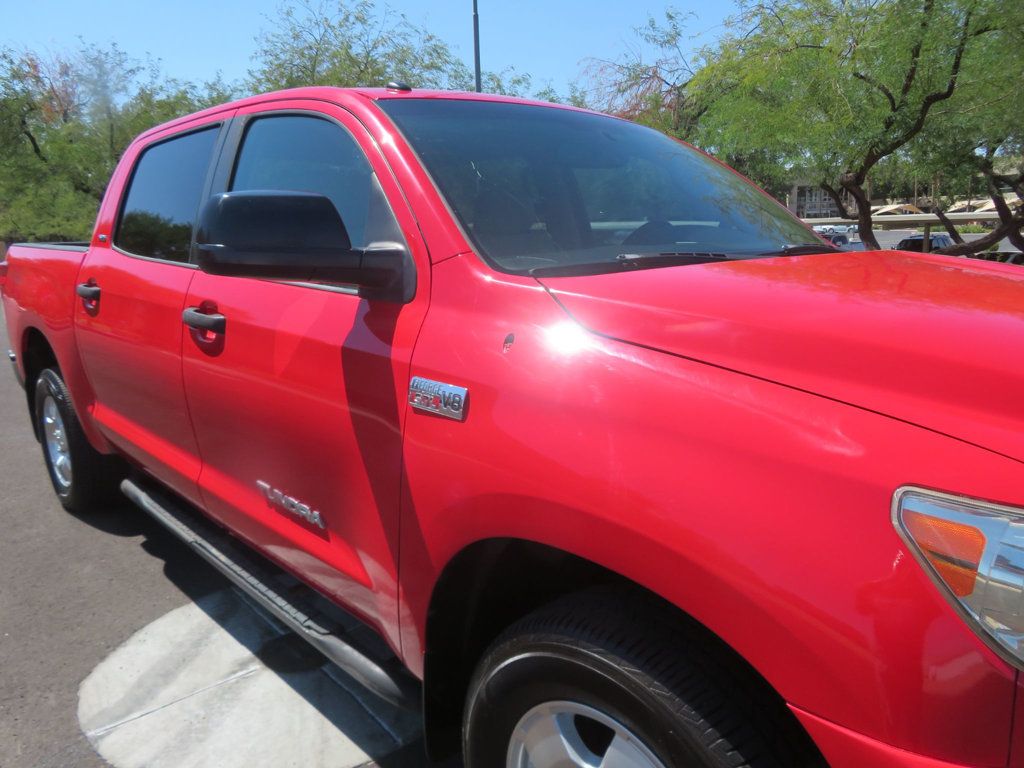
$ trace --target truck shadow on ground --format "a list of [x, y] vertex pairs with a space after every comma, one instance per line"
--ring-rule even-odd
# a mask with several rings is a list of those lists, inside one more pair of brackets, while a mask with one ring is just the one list
[[[174, 737], [211, 748], [210, 739], [231, 738], [232, 731], [269, 733], [287, 723], [283, 741], [296, 740], [296, 756], [317, 757], [308, 753], [310, 741], [322, 745], [324, 764], [336, 768], [370, 766], [411, 768], [434, 765], [425, 757], [417, 714], [399, 711], [374, 696], [319, 653], [237, 592], [229, 582], [173, 535], [126, 500], [79, 520], [114, 537], [138, 538], [144, 552], [162, 561], [164, 575], [193, 603], [156, 620], [113, 653], [122, 655], [115, 664], [100, 663], [92, 675], [119, 675], [124, 679], [98, 681], [93, 688], [104, 690], [102, 704], [88, 704], [89, 679], [83, 683], [79, 709], [80, 724], [96, 749], [116, 766], [159, 765], [151, 750], [162, 741], [176, 761], [182, 757]], [[266, 764], [267, 754], [252, 754], [261, 741], [240, 738], [233, 749], [239, 759], [248, 754], [248, 764]], [[149, 745], [149, 757], [117, 759], [133, 741]], [[189, 720], [200, 701], [186, 703], [192, 697], [202, 698], [202, 724]], [[140, 657], [128, 647], [137, 637], [144, 656]], [[277, 691], [273, 707], [265, 701], [267, 690]], [[460, 761], [446, 762], [443, 768], [458, 768]], [[225, 692], [219, 698], [207, 691], [216, 688]], [[190, 689], [182, 680], [194, 676]], [[164, 703], [165, 697], [173, 698], [173, 708]], [[206, 724], [208, 718], [217, 722], [216, 729]], [[180, 621], [169, 618], [183, 611]]]

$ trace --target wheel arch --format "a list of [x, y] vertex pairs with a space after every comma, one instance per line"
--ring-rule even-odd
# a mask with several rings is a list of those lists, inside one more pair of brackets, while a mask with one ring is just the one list
[[459, 749], [462, 708], [472, 673], [483, 652], [506, 627], [533, 611], [560, 598], [596, 587], [630, 590], [700, 632], [707, 642], [719, 645], [766, 698], [766, 705], [778, 707], [781, 720], [793, 729], [794, 737], [806, 742], [816, 754], [810, 736], [788, 708], [784, 700], [765, 678], [722, 638], [678, 606], [622, 574], [571, 552], [530, 540], [514, 538], [490, 538], [471, 543], [454, 555], [442, 570], [432, 592], [426, 619], [423, 703], [427, 749], [434, 758], [443, 758]]
[[60, 366], [55, 351], [42, 331], [33, 326], [27, 326], [23, 333], [19, 352], [22, 362], [25, 379], [25, 391], [26, 403], [32, 426], [33, 432], [37, 440], [41, 439], [35, 412], [35, 383], [41, 371], [49, 367], [55, 367], [59, 372]]
[[106, 454], [114, 453], [114, 449], [99, 431], [91, 417], [91, 406], [96, 399], [83, 370], [70, 328], [52, 332], [56, 338], [51, 338], [44, 330], [33, 324], [26, 324], [22, 330], [19, 353], [25, 378], [24, 385], [27, 407], [36, 439], [40, 439], [35, 413], [34, 398], [35, 384], [39, 374], [44, 368], [55, 367], [60, 373], [69, 391], [87, 440], [98, 452]]

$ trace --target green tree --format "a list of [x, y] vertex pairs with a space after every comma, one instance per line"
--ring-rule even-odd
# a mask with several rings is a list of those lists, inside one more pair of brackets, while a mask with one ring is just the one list
[[472, 87], [472, 76], [467, 67], [439, 37], [414, 25], [403, 15], [378, 9], [371, 0], [354, 2], [305, 2], [281, 5], [268, 30], [259, 35], [248, 82], [250, 90], [261, 91], [312, 85], [351, 86], [380, 86], [391, 80], [404, 81], [416, 87], [466, 89]]
[[17, 239], [84, 239], [89, 235], [107, 182], [124, 149], [136, 135], [157, 124], [232, 97], [232, 88], [218, 80], [199, 86], [164, 78], [155, 63], [136, 61], [115, 45], [104, 49], [83, 44], [76, 53], [44, 57], [32, 52], [0, 54], [0, 237], [5, 243]]
[[[280, 6], [268, 29], [259, 35], [246, 86], [255, 92], [316, 85], [343, 87], [380, 87], [393, 79], [417, 88], [472, 90], [474, 85], [473, 73], [445, 41], [385, 7], [380, 8], [371, 0], [321, 0], [311, 1], [296, 4], [286, 3]], [[500, 71], [483, 71], [482, 79], [483, 92], [517, 96], [529, 95], [532, 85], [531, 75], [508, 66]], [[561, 100], [549, 87], [537, 93], [540, 98]]]
[[[1020, 122], [1006, 84], [1018, 82], [1004, 73], [1018, 71], [1023, 49], [1020, 43], [1021, 4], [1000, 0], [741, 0], [738, 14], [727, 23], [725, 35], [714, 45], [689, 54], [684, 47], [686, 16], [670, 11], [663, 22], [651, 21], [639, 34], [659, 52], [654, 63], [624, 59], [600, 70], [607, 107], [657, 126], [711, 151], [773, 190], [796, 175], [812, 178], [834, 199], [845, 216], [857, 220], [863, 240], [877, 248], [872, 228], [870, 186], [897, 187], [891, 172], [910, 158], [917, 143], [950, 130], [956, 102], [979, 109], [979, 116], [999, 115]], [[1001, 98], [992, 99], [991, 80], [1001, 76]], [[845, 205], [847, 196], [855, 202], [852, 211]]]
[[1004, 198], [1004, 191], [1015, 192], [1019, 200], [1024, 200], [1024, 123], [1012, 98], [1007, 98], [1007, 83], [1019, 83], [1024, 77], [1024, 5], [1006, 4], [1000, 13], [998, 27], [987, 34], [992, 44], [987, 56], [974, 71], [965, 70], [965, 77], [970, 77], [970, 85], [961, 89], [946, 103], [936, 108], [936, 119], [922, 131], [910, 148], [916, 169], [945, 179], [950, 202], [957, 196], [987, 196], [993, 201], [1000, 221], [991, 232], [978, 240], [965, 244], [950, 221], [940, 214], [956, 243], [943, 251], [950, 254], [970, 253], [992, 246], [1007, 236], [1016, 248], [1024, 252], [1024, 206], [1013, 211]]
[[654, 55], [649, 61], [638, 48], [617, 59], [591, 59], [586, 69], [585, 105], [639, 122], [716, 153], [718, 157], [778, 197], [788, 192], [793, 174], [794, 159], [801, 150], [799, 143], [785, 144], [780, 135], [773, 144], [744, 142], [741, 137], [727, 142], [707, 129], [709, 116], [719, 100], [740, 86], [734, 65], [736, 58], [735, 45], [702, 45], [691, 51], [688, 27], [696, 19], [695, 15], [668, 8], [661, 19], [650, 17], [645, 25], [635, 29], [637, 37]]
[[716, 103], [707, 138], [720, 145], [799, 147], [800, 163], [814, 171], [823, 189], [846, 211], [839, 190], [844, 190], [854, 199], [856, 210], [846, 214], [857, 219], [863, 241], [876, 248], [867, 186], [880, 162], [907, 147], [925, 130], [941, 122], [938, 108], [961, 91], [973, 88], [981, 72], [1001, 58], [1000, 33], [1005, 29], [1004, 2], [989, 0], [807, 0], [799, 2], [747, 3], [722, 44], [732, 52], [726, 58], [741, 83]]
[[0, 54], [0, 207], [0, 232], [5, 241], [25, 237], [49, 237], [68, 233], [79, 234], [89, 227], [91, 187], [68, 173], [68, 147], [57, 148], [58, 143], [68, 143], [61, 137], [73, 134], [73, 125], [79, 118], [80, 100], [72, 62], [63, 58], [43, 59], [33, 55], [15, 56], [7, 52]]
[[654, 52], [654, 59], [648, 62], [638, 48], [617, 59], [591, 58], [586, 69], [588, 102], [595, 108], [644, 123], [685, 140], [695, 140], [700, 121], [718, 94], [733, 87], [732, 79], [719, 77], [725, 70], [711, 66], [721, 54], [719, 50], [706, 46], [692, 52], [688, 45], [687, 24], [695, 20], [695, 15], [668, 8], [661, 20], [650, 17], [645, 25], [634, 30], [638, 39]]

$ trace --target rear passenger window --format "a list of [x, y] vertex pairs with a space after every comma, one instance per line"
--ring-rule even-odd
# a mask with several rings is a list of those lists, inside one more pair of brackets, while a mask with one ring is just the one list
[[192, 231], [218, 131], [216, 126], [153, 145], [144, 151], [137, 162], [122, 208], [121, 216], [114, 240], [115, 245], [132, 254], [182, 262], [188, 262]]
[[283, 115], [256, 119], [248, 127], [235, 169], [231, 190], [283, 190], [316, 193], [328, 197], [334, 204], [344, 223], [353, 247], [367, 246], [367, 235], [377, 239], [376, 233], [367, 231], [368, 219], [372, 230], [386, 206], [369, 163], [357, 143], [344, 129], [325, 119], [293, 115]]

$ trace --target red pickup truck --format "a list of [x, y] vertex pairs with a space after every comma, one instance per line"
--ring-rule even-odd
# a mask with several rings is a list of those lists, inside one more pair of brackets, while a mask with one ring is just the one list
[[256, 96], [180, 119], [144, 133], [128, 148], [112, 178], [90, 243], [13, 245], [0, 275], [15, 367], [55, 490], [64, 506], [82, 514], [119, 488], [281, 619], [384, 699], [423, 710], [429, 750], [438, 757], [461, 750], [469, 768], [500, 766], [709, 767], [1024, 766], [1024, 273], [1019, 267], [905, 252], [838, 252], [750, 183], [706, 155], [642, 126], [586, 111], [503, 98], [410, 90], [397, 85], [383, 89], [312, 88]]

